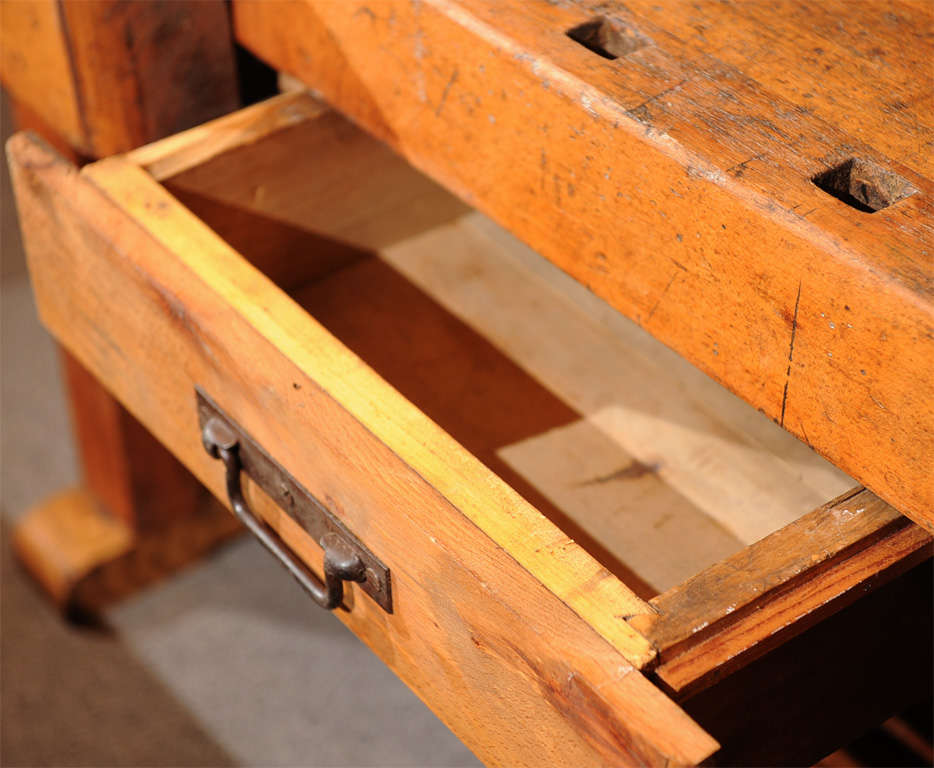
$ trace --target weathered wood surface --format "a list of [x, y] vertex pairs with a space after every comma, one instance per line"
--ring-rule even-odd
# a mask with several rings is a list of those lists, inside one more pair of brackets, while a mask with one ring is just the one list
[[662, 651], [673, 655], [685, 641], [690, 641], [696, 634], [756, 602], [800, 576], [829, 562], [855, 545], [866, 546], [890, 527], [903, 527], [903, 518], [898, 512], [867, 491], [857, 489], [849, 492], [708, 569], [652, 600], [658, 612], [631, 620]]
[[36, 112], [73, 147], [88, 157], [101, 157], [133, 148], [238, 108], [239, 104], [232, 40], [224, 32], [229, 29], [227, 9], [221, 0], [183, 0], [172, 2], [120, 2], [113, 0], [5, 0], [0, 6], [0, 78], [13, 96]]
[[[165, 181], [169, 190], [270, 278], [285, 290], [323, 275], [401, 239], [462, 215], [468, 208], [411, 167], [390, 150], [336, 114], [322, 114], [323, 105], [303, 93], [277, 97], [132, 152], [127, 158], [150, 172], [156, 179]], [[276, 140], [262, 141], [262, 137], [275, 133]]]
[[66, 31], [63, 24], [58, 0], [11, 0], [0, 4], [0, 80], [13, 99], [27, 105], [55, 129], [68, 145], [86, 152], [89, 148], [70, 57]]
[[[618, 616], [610, 616], [596, 631], [577, 615], [611, 604], [622, 614], [645, 610], [644, 604], [401, 397], [137, 167], [118, 158], [89, 166], [81, 175], [29, 138], [19, 135], [10, 146], [30, 261], [43, 320], [218, 497], [224, 496], [221, 466], [200, 447], [192, 387], [202, 385], [317, 496], [324, 499], [356, 534], [393, 570], [395, 611], [390, 617], [353, 590], [341, 618], [486, 761], [506, 765], [682, 764], [703, 761], [717, 746], [625, 660], [641, 660], [642, 639]], [[294, 549], [316, 567], [321, 552], [293, 523], [254, 495], [253, 500]], [[480, 716], [498, 728], [478, 727]]]
[[[670, 586], [791, 521], [850, 482], [798, 442], [602, 304], [480, 215], [440, 216], [413, 236], [400, 217], [416, 220], [429, 208], [448, 215], [443, 193], [399, 172], [402, 162], [370, 142], [352, 138], [329, 117], [289, 128], [289, 139], [266, 146], [257, 142], [165, 180], [183, 200], [193, 199], [212, 225], [248, 211], [309, 228], [325, 241], [351, 238], [362, 250], [342, 270], [322, 272], [295, 254], [314, 279], [292, 292], [301, 305], [396, 388], [642, 596], [653, 595], [652, 585]], [[778, 600], [770, 593], [768, 621], [761, 610], [751, 628], [734, 623], [717, 637], [717, 653], [682, 656], [658, 672], [683, 682], [670, 685], [682, 694], [709, 683], [800, 632], [859, 593], [853, 581], [866, 589], [916, 562], [928, 537], [913, 525], [905, 547], [888, 548], [880, 561], [881, 546], [849, 563], [845, 580], [835, 573]], [[905, 519], [867, 492], [862, 494], [885, 515], [844, 514], [831, 526], [826, 516], [783, 532], [784, 545], [766, 551], [743, 577], [787, 585], [788, 573], [778, 573], [783, 554], [814, 578], [830, 555], [855, 543], [867, 548], [877, 527]], [[341, 194], [328, 201], [317, 192], [338, 188], [362, 159], [374, 172], [367, 184], [355, 184], [352, 207]], [[342, 151], [289, 155], [286, 146], [320, 147], [327, 131], [343, 137]], [[713, 588], [701, 600], [709, 611], [735, 611], [735, 595]], [[345, 167], [344, 150], [356, 158]]]
[[[381, 512], [390, 517], [399, 511], [388, 506], [386, 489], [366, 474], [380, 451], [368, 448], [366, 434], [396, 447], [388, 461], [404, 460], [418, 475], [444, 490], [434, 503], [453, 514], [456, 531], [439, 546], [467, 574], [475, 570], [476, 541], [490, 541], [474, 525], [498, 538], [507, 553], [495, 555], [478, 593], [455, 578], [458, 592], [478, 606], [465, 614], [459, 607], [414, 651], [409, 626], [437, 610], [437, 595], [412, 587], [419, 601], [397, 629], [361, 595], [351, 594], [352, 615], [344, 617], [457, 731], [490, 762], [514, 763], [546, 749], [555, 761], [611, 760], [631, 748], [627, 761], [654, 761], [656, 752], [694, 761], [715, 747], [692, 729], [674, 737], [669, 729], [686, 728], [678, 713], [627, 662], [650, 663], [652, 647], [640, 644], [640, 638], [611, 635], [625, 614], [606, 610], [620, 607], [621, 595], [636, 615], [652, 610], [606, 573], [596, 584], [578, 580], [575, 587], [559, 569], [568, 567], [568, 550], [577, 562], [592, 562], [565, 537], [550, 545], [544, 559], [522, 548], [531, 537], [544, 538], [548, 523], [495, 483], [466, 455], [438, 451], [438, 434], [418, 431], [433, 426], [409, 410], [402, 414], [405, 431], [430, 448], [426, 455], [411, 446], [388, 422], [401, 417], [385, 404], [409, 407], [371, 371], [194, 219], [132, 162], [142, 162], [210, 220], [230, 222], [230, 211], [243, 216], [229, 227], [228, 240], [249, 244], [250, 255], [265, 270], [270, 250], [279, 251], [273, 238], [265, 250], [255, 237], [255, 222], [267, 221], [264, 232], [286, 227], [293, 237], [291, 266], [274, 255], [270, 271], [293, 289], [297, 298], [420, 408], [527, 496], [535, 476], [509, 475], [530, 446], [528, 439], [509, 442], [523, 428], [523, 397], [527, 411], [539, 411], [543, 402], [562, 428], [580, 415], [542, 388], [542, 382], [584, 413], [601, 407], [605, 389], [592, 386], [605, 379], [606, 367], [628, 350], [640, 377], [657, 376], [660, 392], [692, 390], [691, 407], [676, 417], [694, 429], [710, 429], [711, 445], [693, 459], [698, 469], [742, 433], [752, 441], [738, 456], [748, 463], [744, 472], [760, 475], [762, 505], [775, 493], [800, 492], [788, 472], [797, 471], [809, 494], [844, 480], [715, 385], [668, 365], [672, 356], [598, 303], [576, 295], [577, 284], [541, 268], [542, 263], [510, 237], [475, 214], [465, 215], [443, 190], [401, 169], [405, 164], [339, 119], [323, 112], [307, 96], [293, 94], [120, 158], [90, 166], [82, 176], [55, 161], [41, 146], [12, 145], [20, 170], [18, 189], [28, 189], [31, 240], [44, 259], [30, 256], [37, 265], [39, 293], [49, 320], [133, 407], [146, 413], [163, 439], [217, 492], [221, 492], [220, 468], [200, 451], [188, 387], [207, 381], [238, 402], [270, 442], [279, 446], [283, 434], [295, 428], [283, 418], [282, 424], [267, 424], [266, 409], [327, 406], [321, 422], [341, 436], [309, 458], [309, 447], [322, 427], [311, 423], [285, 446], [330, 499], [383, 543], [384, 551], [401, 552], [423, 545], [419, 533], [408, 537], [367, 511], [383, 505]], [[761, 623], [733, 623], [731, 641], [685, 665], [685, 653], [666, 666], [666, 657], [657, 672], [673, 690], [692, 694], [698, 681], [711, 682], [711, 671], [734, 669], [733, 659], [763, 649], [791, 623], [794, 634], [822, 615], [827, 601], [867, 585], [881, 573], [902, 569], [929, 539], [915, 527], [893, 521], [898, 515], [880, 501], [867, 531], [858, 526], [843, 531], [873, 556], [844, 561], [843, 578], [826, 568], [813, 590], [786, 596], [767, 633]], [[522, 698], [533, 717], [509, 724], [524, 729], [541, 717], [547, 726], [537, 734], [524, 734], [521, 748], [470, 725], [455, 706], [465, 695], [479, 697], [487, 673], [502, 680], [503, 670], [485, 667], [492, 652], [496, 665], [505, 664], [510, 685], [537, 680], [534, 697]], [[541, 691], [542, 679], [554, 681], [579, 667], [569, 650], [582, 647], [599, 656], [584, 663], [585, 685], [620, 686], [637, 699], [620, 710], [616, 693], [609, 691], [597, 711], [588, 703], [583, 737], [579, 720], [564, 725], [578, 734], [578, 743], [558, 745], [554, 721], [581, 709], [576, 692], [559, 701]], [[505, 621], [515, 632], [528, 617], [510, 618], [511, 600], [517, 599], [529, 575], [559, 613], [546, 619], [531, 607], [542, 637], [556, 632], [553, 621], [561, 620], [560, 670], [554, 675], [552, 649], [533, 637], [532, 650], [513, 639], [507, 653], [496, 625]], [[428, 386], [409, 362], [418, 360], [419, 340], [467, 339], [482, 355], [453, 356], [445, 363], [429, 362], [421, 370], [473, 382], [466, 410], [452, 407], [450, 388]], [[342, 153], [375, 173], [353, 198], [312, 193], [299, 205], [294, 192], [304, 187], [313, 169], [319, 193], [342, 183]], [[498, 354], [484, 336], [512, 358], [506, 367], [494, 364], [488, 378], [496, 393], [495, 406], [509, 401], [502, 398], [510, 380], [519, 384], [514, 412], [501, 423], [469, 417], [480, 414], [486, 402], [483, 372]], [[320, 560], [320, 550], [286, 517], [253, 493], [253, 503], [314, 568]], [[457, 683], [446, 681], [440, 692], [438, 681], [400, 656], [446, 655], [445, 674], [469, 660]], [[537, 318], [562, 329], [556, 346], [538, 343], [516, 326], [519, 318], [537, 305]], [[714, 515], [718, 504], [702, 490], [688, 491], [701, 508], [660, 502], [654, 520], [674, 511], [680, 524], [692, 515]], [[449, 568], [434, 559], [434, 547], [401, 575], [423, 585], [427, 567], [446, 585]], [[513, 300], [495, 312], [479, 312], [470, 292], [471, 281]], [[639, 448], [620, 429], [627, 420], [599, 423], [615, 458], [622, 446]], [[390, 335], [384, 349], [367, 345], [373, 336], [364, 325], [392, 323], [405, 344], [393, 347]], [[661, 435], [659, 467], [686, 462], [690, 470], [691, 455], [680, 455], [674, 437]], [[405, 479], [404, 465], [384, 465], [392, 491], [419, 489], [420, 479]], [[609, 539], [624, 557], [641, 542], [628, 536], [623, 519], [604, 519], [600, 524], [624, 525]], [[361, 412], [371, 433], [356, 431], [336, 402], [310, 383], [324, 384], [359, 420]], [[482, 513], [484, 505], [499, 515], [506, 502], [520, 528], [514, 535], [500, 527], [502, 522]], [[809, 530], [839, 552], [848, 544], [828, 526], [814, 523]], [[520, 584], [505, 586], [488, 580], [497, 567], [519, 568]], [[91, 275], [104, 274], [108, 291], [131, 297], [127, 305], [105, 302]], [[111, 577], [85, 580], [87, 593], [108, 592], [116, 583]], [[321, 242], [342, 243], [344, 258], [320, 260]], [[438, 510], [425, 499], [415, 517], [421, 527], [436, 519]], [[626, 395], [626, 376], [609, 374], [609, 388]], [[149, 327], [162, 330], [166, 341], [141, 345]], [[616, 680], [606, 678], [612, 667], [601, 667], [621, 650], [627, 658], [618, 655]], [[122, 572], [135, 577], [147, 569], [128, 559]], [[491, 592], [497, 597], [490, 620], [480, 609]], [[567, 361], [558, 352], [576, 341], [579, 356]], [[662, 423], [673, 416], [653, 411], [652, 401], [637, 401]], [[297, 368], [280, 357], [280, 347], [298, 354]], [[415, 288], [421, 287], [444, 306], [430, 307]], [[705, 397], [719, 404], [715, 418], [703, 408]], [[69, 254], [66, 265], [52, 263], [49, 253]], [[690, 561], [697, 553], [690, 545], [676, 557]], [[466, 624], [473, 640], [468, 647], [458, 633]], [[210, 134], [215, 131], [224, 153], [212, 150]], [[468, 539], [462, 548], [456, 543], [465, 529], [478, 539]], [[470, 325], [459, 331], [445, 310]], [[347, 449], [347, 437], [357, 434], [364, 443]], [[621, 735], [617, 718], [635, 716]], [[41, 223], [54, 212], [59, 231]], [[349, 302], [364, 302], [365, 312], [349, 311]], [[294, 149], [317, 149], [299, 160]], [[283, 382], [301, 387], [276, 394]], [[741, 526], [748, 515], [735, 513], [733, 524]], [[472, 524], [457, 516], [467, 505]], [[610, 651], [598, 635], [611, 633]], [[90, 339], [81, 339], [97, 323], [99, 330]], [[810, 546], [797, 537], [798, 555]], [[595, 511], [585, 506], [581, 526]], [[249, 362], [241, 350], [252, 340]], [[313, 402], [300, 394], [311, 386]], [[652, 470], [643, 480], [659, 483]], [[793, 582], [789, 571], [775, 577]], [[61, 279], [74, 271], [79, 281]], [[505, 716], [505, 710], [491, 712], [492, 718]], [[679, 488], [692, 488], [681, 476]], [[257, 187], [268, 171], [272, 179]], [[171, 370], [168, 360], [183, 360]]]
[[[61, 348], [61, 365], [82, 472], [82, 488], [66, 490], [36, 504], [18, 519], [11, 538], [17, 555], [53, 601], [68, 613], [89, 614], [187, 564], [239, 531], [239, 525], [214, 501], [207, 491], [67, 350]], [[74, 163], [81, 159], [68, 141], [21, 101], [12, 101], [16, 126], [41, 133]]]
[[[129, 3], [116, 0], [12, 0], [0, 3], [0, 78], [11, 97], [18, 127], [36, 131], [74, 162], [127, 150], [237, 108], [239, 98], [227, 9], [221, 0]], [[117, 592], [117, 570], [131, 577], [125, 586], [138, 585], [204, 552], [208, 544], [225, 539], [234, 530], [228, 518], [205, 512], [208, 493], [66, 350], [62, 355], [66, 386], [83, 472], [83, 489], [56, 497], [33, 508], [14, 534], [20, 554], [35, 573], [56, 573], [69, 590], [50, 590], [53, 598], [63, 603], [109, 579], [108, 594]], [[134, 541], [127, 555], [116, 560], [79, 531], [75, 521], [97, 519], [86, 514], [93, 497], [99, 515], [116, 517], [111, 528], [123, 526]], [[190, 524], [188, 542], [176, 541], [182, 517]], [[75, 551], [84, 552], [83, 568], [73, 567]], [[91, 522], [89, 531], [109, 529]]]
[[[932, 12], [925, 4], [713, 3], [671, 4], [469, 0], [263, 3], [237, 0], [233, 7], [237, 37], [258, 55], [316, 88], [332, 103], [464, 199], [484, 211], [647, 330], [921, 524], [934, 528], [934, 315], [932, 293], [930, 72]], [[855, 157], [899, 176], [909, 196], [873, 214], [856, 209], [816, 187], [811, 178]], [[612, 61], [596, 54], [564, 34], [597, 15], [617, 25], [623, 53]]]
[[[286, 95], [270, 99], [193, 127], [134, 150], [128, 157], [132, 162], [147, 170], [154, 179], [161, 181], [189, 170], [211, 168], [210, 160], [233, 150], [246, 147], [280, 129], [306, 124], [327, 110], [326, 106], [311, 98], [293, 98]], [[255, 163], [263, 154], [251, 153]], [[271, 174], [273, 183], [277, 183], [278, 174]], [[241, 177], [249, 177], [249, 173], [244, 173]], [[301, 161], [301, 154], [294, 159]]]
[[[73, 433], [78, 446], [84, 484], [106, 511], [140, 534], [155, 532], [200, 509], [206, 504], [209, 495], [184, 466], [139, 423], [77, 360], [65, 351], [63, 358], [63, 373], [69, 394]], [[226, 531], [218, 529], [219, 538], [226, 536]]]
[[[472, 212], [376, 141], [332, 113], [292, 124], [295, 114], [315, 115], [319, 109], [308, 96], [285, 96], [131, 153], [128, 158], [162, 177], [169, 190], [275, 282], [293, 294], [319, 320], [469, 450], [505, 479], [590, 551], [635, 589], [631, 567], [652, 585], [639, 593], [652, 596], [795, 519], [854, 484], [845, 475], [600, 301], [483, 216]], [[280, 127], [272, 140], [256, 140], [256, 126]], [[245, 145], [219, 155], [212, 147], [236, 142], [239, 133]], [[338, 268], [365, 260], [380, 261], [326, 278]], [[318, 282], [301, 291], [302, 281]]]
[[864, 598], [866, 594], [895, 579], [917, 564], [932, 558], [932, 540], [927, 530], [902, 517], [901, 522], [861, 549], [802, 576], [801, 580], [765, 599], [759, 607], [740, 614], [709, 636], [656, 668], [655, 674], [666, 690], [683, 695], [708, 687], [740, 668], [761, 657], [845, 607]]
[[[244, 198], [249, 199], [254, 209], [276, 220], [314, 235], [317, 245], [313, 254], [297, 252], [292, 266], [306, 269], [306, 280], [320, 276], [323, 268], [316, 258], [324, 253], [326, 263], [332, 255], [320, 245], [350, 247], [358, 258], [411, 235], [420, 228], [436, 226], [466, 211], [465, 207], [339, 115], [315, 113], [306, 94], [288, 94], [264, 103], [270, 113], [303, 111], [311, 117], [306, 125], [295, 125], [277, 133], [268, 144], [256, 143], [257, 135], [237, 114], [215, 126], [221, 137], [241, 130], [244, 146], [205, 166], [209, 171], [202, 174], [199, 166], [174, 176], [166, 182], [188, 199], [195, 195], [198, 207], [208, 200], [244, 205]], [[519, 536], [507, 521], [497, 520], [490, 510], [477, 511], [488, 533], [502, 525], [503, 542], [509, 542], [509, 551], [547, 585], [566, 598], [601, 633], [641, 665], [644, 640], [626, 626], [623, 637], [617, 634], [621, 620], [605, 611], [606, 603], [640, 613], [647, 605], [588, 554], [562, 534], [565, 544], [545, 552], [534, 544], [539, 535]], [[449, 486], [451, 478], [443, 472], [430, 476], [429, 481], [455, 496], [462, 492], [471, 497], [470, 490]], [[533, 532], [539, 522], [547, 524], [541, 535], [545, 538], [558, 533], [539, 514], [523, 503]], [[301, 283], [299, 273], [283, 275], [292, 287]], [[191, 146], [188, 142], [171, 140], [185, 156]], [[271, 131], [284, 123], [280, 118], [267, 117]], [[484, 469], [477, 479], [482, 486], [493, 476]], [[398, 396], [380, 380], [386, 398]], [[143, 158], [162, 155], [162, 149], [152, 148]], [[136, 162], [142, 155], [134, 151], [126, 160]], [[344, 396], [339, 382], [332, 391]], [[221, 211], [220, 222], [228, 219], [227, 211]], [[254, 254], [265, 262], [265, 254]]]
[[650, 601], [657, 613], [634, 617], [630, 622], [650, 640], [658, 651], [656, 674], [670, 690], [683, 697], [713, 683], [836, 611], [932, 555], [932, 536], [865, 489], [855, 489]]

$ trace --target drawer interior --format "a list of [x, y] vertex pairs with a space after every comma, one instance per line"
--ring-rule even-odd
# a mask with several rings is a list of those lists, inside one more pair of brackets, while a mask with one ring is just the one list
[[[856, 484], [800, 442], [651, 337], [489, 220], [425, 177], [383, 145], [331, 112], [191, 163], [154, 161], [148, 169], [182, 202], [281, 287], [343, 343], [643, 598], [654, 597], [802, 516]], [[655, 312], [665, 299], [665, 287], [646, 295], [646, 313]]]

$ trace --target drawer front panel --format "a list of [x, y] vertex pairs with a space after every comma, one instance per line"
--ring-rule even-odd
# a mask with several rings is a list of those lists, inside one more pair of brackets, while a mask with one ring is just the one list
[[[568, 550], [572, 543], [387, 385], [143, 171], [121, 157], [101, 162], [79, 173], [30, 136], [18, 136], [9, 145], [18, 201], [37, 298], [44, 323], [113, 393], [221, 499], [225, 499], [223, 468], [202, 448], [194, 392], [199, 385], [392, 570], [393, 614], [388, 614], [352, 585], [339, 615], [485, 762], [507, 765], [681, 764], [702, 761], [717, 745], [627, 662], [619, 646], [581, 619], [572, 594], [561, 598], [503, 545], [513, 527], [519, 551], [534, 544], [540, 552]], [[314, 570], [321, 561], [321, 549], [299, 526], [258, 491], [249, 490], [251, 504]], [[491, 505], [489, 530], [479, 525], [476, 509]]]

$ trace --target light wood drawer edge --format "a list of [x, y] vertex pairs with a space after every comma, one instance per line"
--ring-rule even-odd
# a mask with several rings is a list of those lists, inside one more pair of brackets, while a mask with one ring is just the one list
[[[341, 518], [393, 571], [396, 611], [390, 618], [359, 593], [341, 618], [438, 713], [477, 754], [493, 765], [617, 763], [621, 755], [634, 764], [693, 763], [709, 755], [717, 745], [622, 657], [624, 641], [610, 633], [612, 646], [576, 614], [616, 597], [622, 612], [642, 607], [546, 520], [533, 530], [546, 538], [525, 543], [535, 512], [483, 468], [386, 385], [376, 398], [367, 388], [380, 380], [141, 170], [124, 159], [106, 160], [80, 175], [32, 139], [20, 136], [9, 147], [35, 288], [44, 322], [219, 498], [223, 498], [221, 467], [201, 449], [195, 415], [193, 386], [200, 383], [315, 494], [327, 501]], [[284, 520], [279, 531], [314, 564], [321, 553]], [[597, 587], [582, 596], [561, 578], [591, 567]], [[540, 583], [549, 563], [558, 563], [548, 590]], [[485, 513], [490, 502], [498, 505], [495, 517]], [[331, 396], [339, 382], [341, 405]]]

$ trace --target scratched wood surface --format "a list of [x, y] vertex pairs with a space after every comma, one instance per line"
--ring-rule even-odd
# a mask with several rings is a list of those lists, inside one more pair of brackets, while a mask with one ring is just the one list
[[330, 3], [304, 0], [273, 4], [236, 0], [233, 13], [238, 39], [269, 62], [299, 78], [442, 184], [496, 220], [633, 320], [896, 507], [927, 527], [934, 527], [934, 303], [932, 299], [931, 104], [932, 7], [924, 3], [709, 2], [664, 4], [575, 1], [445, 0]]
[[[619, 616], [609, 616], [600, 631], [578, 616], [590, 601], [637, 613], [642, 603], [604, 569], [586, 566], [590, 557], [421, 414], [138, 167], [119, 157], [89, 166], [80, 174], [32, 138], [19, 134], [10, 144], [16, 188], [39, 306], [46, 325], [220, 498], [224, 497], [222, 468], [201, 447], [194, 409], [193, 385], [203, 385], [291, 470], [299, 480], [321, 498], [393, 569], [394, 613], [388, 616], [361, 594], [351, 592], [341, 618], [441, 716], [481, 758], [494, 765], [690, 765], [708, 757], [717, 745], [626, 661], [641, 640]], [[251, 499], [294, 549], [317, 568], [321, 551], [296, 524], [253, 493]], [[479, 727], [478, 718], [498, 728]]]

